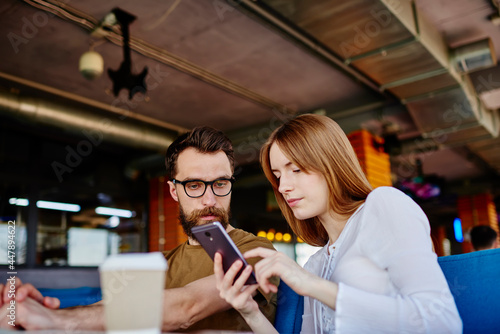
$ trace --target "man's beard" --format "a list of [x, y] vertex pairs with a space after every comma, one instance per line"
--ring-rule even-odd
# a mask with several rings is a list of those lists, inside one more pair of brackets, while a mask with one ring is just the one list
[[[221, 208], [209, 207], [199, 210], [195, 210], [188, 215], [185, 213], [181, 205], [179, 205], [179, 219], [184, 231], [188, 237], [192, 239], [197, 240], [191, 231], [192, 227], [199, 225], [208, 224], [212, 222], [219, 221], [225, 230], [229, 224], [229, 221], [231, 213], [229, 207], [227, 211]], [[200, 220], [204, 216], [215, 216], [216, 218], [212, 220]], [[197, 222], [201, 222], [200, 224]]]

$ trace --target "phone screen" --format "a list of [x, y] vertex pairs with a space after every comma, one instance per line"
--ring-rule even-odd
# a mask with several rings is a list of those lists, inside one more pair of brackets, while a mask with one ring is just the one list
[[[223, 259], [223, 269], [225, 273], [235, 261], [240, 260], [242, 261], [244, 265], [238, 273], [235, 279], [239, 277], [241, 273], [248, 264], [237, 247], [219, 222], [215, 222], [209, 224], [193, 227], [192, 232], [198, 241], [212, 259], [213, 260], [215, 255], [217, 252], [221, 254]], [[253, 271], [245, 284], [248, 285], [257, 284], [257, 282]]]

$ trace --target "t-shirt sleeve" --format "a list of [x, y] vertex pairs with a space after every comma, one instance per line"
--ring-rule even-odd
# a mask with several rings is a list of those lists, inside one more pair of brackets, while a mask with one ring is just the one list
[[344, 333], [369, 332], [391, 332], [398, 333], [405, 332], [460, 333], [462, 329], [462, 324], [455, 304], [444, 276], [437, 262], [436, 254], [432, 252], [429, 223], [424, 213], [413, 200], [395, 188], [383, 187], [375, 190], [370, 194], [365, 204], [363, 221], [359, 233], [357, 242], [361, 245], [362, 252], [379, 267], [387, 271], [398, 292], [393, 296], [371, 293], [340, 282], [335, 320], [337, 331]]

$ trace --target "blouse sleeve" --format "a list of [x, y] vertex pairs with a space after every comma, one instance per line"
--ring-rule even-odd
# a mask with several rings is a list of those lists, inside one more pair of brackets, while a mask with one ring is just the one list
[[432, 249], [429, 222], [420, 207], [410, 198], [395, 188], [382, 187], [372, 191], [365, 204], [363, 221], [356, 243], [360, 243], [362, 252], [378, 266], [388, 272], [392, 283], [396, 286], [398, 293], [392, 296], [382, 295], [364, 291], [340, 282], [335, 319], [336, 327], [339, 333], [379, 332], [390, 333], [462, 333], [462, 323], [452, 295]]

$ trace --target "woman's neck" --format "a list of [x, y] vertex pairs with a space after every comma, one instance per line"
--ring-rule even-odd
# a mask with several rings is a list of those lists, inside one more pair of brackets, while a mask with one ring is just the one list
[[329, 213], [322, 216], [318, 216], [319, 219], [326, 231], [328, 235], [330, 240], [330, 244], [333, 244], [337, 240], [344, 228], [349, 218], [345, 216], [340, 215], [334, 212]]

